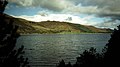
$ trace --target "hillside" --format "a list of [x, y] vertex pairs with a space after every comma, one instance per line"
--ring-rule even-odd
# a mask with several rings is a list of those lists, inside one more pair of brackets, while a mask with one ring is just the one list
[[52, 21], [48, 21], [38, 22], [34, 22], [28, 21], [24, 19], [19, 18], [15, 18], [11, 16], [5, 14], [6, 20], [7, 22], [14, 21], [13, 24], [14, 22], [14, 24], [19, 26], [19, 28], [17, 32], [22, 33], [20, 34], [25, 34], [29, 33], [27, 34], [36, 33], [43, 34], [58, 33], [107, 33], [112, 31], [109, 29], [102, 29], [91, 26], [82, 25], [78, 24], [74, 24], [66, 22]]

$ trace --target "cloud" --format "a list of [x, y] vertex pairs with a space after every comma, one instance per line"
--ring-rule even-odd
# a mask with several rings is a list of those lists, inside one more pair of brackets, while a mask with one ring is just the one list
[[9, 0], [9, 2], [14, 3], [15, 3], [20, 6], [27, 7], [34, 7], [39, 6], [39, 7], [51, 10], [56, 11], [60, 11], [66, 8], [71, 6], [72, 4], [72, 3], [66, 0]]
[[67, 13], [69, 12], [74, 13], [78, 13], [93, 14], [102, 15], [104, 16], [108, 14], [115, 14], [113, 15], [118, 14], [120, 14], [120, 8], [119, 10], [120, 3], [119, 5], [120, 1], [120, 0], [9, 0], [10, 3], [15, 3], [20, 6], [27, 7], [34, 7], [38, 6], [44, 9], [48, 9], [49, 10], [63, 12]]
[[13, 16], [17, 18], [22, 18], [27, 20], [35, 22], [48, 21], [57, 21], [64, 22], [62, 21], [67, 22], [68, 22], [76, 24], [89, 25], [90, 25], [100, 28], [109, 28], [113, 29], [117, 27], [119, 24], [120, 26], [120, 20], [114, 20], [109, 18], [105, 18], [103, 22], [99, 21], [100, 20], [96, 21], [92, 19], [96, 19], [99, 18], [93, 15], [89, 15], [81, 17], [79, 16], [68, 14], [49, 14], [42, 12], [40, 14], [32, 16], [23, 15], [19, 16]]
[[26, 6], [27, 7], [32, 5], [33, 1], [34, 0], [28, 0], [30, 1], [26, 0], [7, 0], [11, 3], [15, 3], [17, 5], [22, 6]]
[[114, 20], [120, 20], [120, 13], [119, 12], [117, 13], [118, 12], [114, 13], [110, 12], [112, 13], [106, 14], [108, 13], [104, 14], [98, 14], [99, 17], [109, 17]]
[[[96, 15], [94, 16], [102, 18], [104, 17], [106, 18], [107, 17], [111, 18], [112, 22], [106, 23], [106, 20], [103, 25], [106, 26], [109, 25], [107, 26], [113, 25], [111, 26], [119, 25], [120, 22], [115, 22], [118, 20], [120, 20], [120, 10], [119, 8], [120, 4], [120, 0], [9, 0], [10, 3], [13, 3], [17, 5], [18, 6], [27, 7], [25, 8], [30, 7], [40, 7], [42, 10], [39, 11], [39, 13], [42, 17], [48, 15], [46, 14], [51, 14], [55, 13], [60, 14], [72, 14], [70, 15], [79, 14], [77, 15], [81, 14]], [[72, 17], [72, 21], [77, 22], [78, 20], [79, 24], [80, 22], [83, 23], [96, 25], [94, 24], [97, 23], [90, 20], [84, 20], [78, 17], [74, 17], [76, 20], [73, 19], [73, 17]], [[102, 25], [101, 23], [100, 25], [97, 25], [101, 27]], [[53, 17], [55, 18], [59, 16], [60, 15]], [[64, 17], [66, 16], [61, 15]], [[59, 18], [56, 19], [60, 20]]]
[[64, 10], [62, 11], [65, 13], [69, 13], [67, 12], [71, 13], [84, 14], [95, 14], [100, 12], [100, 8], [99, 10], [97, 6], [83, 6], [80, 4], [78, 4], [78, 5], [67, 8]]
[[99, 23], [95, 25], [96, 27], [103, 28], [111, 28], [112, 29], [116, 28], [117, 30], [117, 26], [120, 25], [120, 20], [114, 20], [110, 19], [112, 20], [108, 20], [102, 23]]
[[[49, 14], [41, 15], [43, 14], [39, 14], [37, 15], [31, 16], [23, 15], [19, 16], [15, 16], [13, 17], [20, 18], [21, 18], [31, 21], [39, 22], [44, 21], [49, 21], [47, 20], [52, 21], [57, 21], [64, 22], [62, 21], [67, 22], [68, 22], [76, 24], [89, 25], [94, 25], [97, 23], [95, 21], [91, 21], [91, 19], [95, 18], [93, 15], [89, 16], [80, 17], [78, 16], [67, 14]], [[68, 20], [68, 18], [71, 18], [71, 20]]]

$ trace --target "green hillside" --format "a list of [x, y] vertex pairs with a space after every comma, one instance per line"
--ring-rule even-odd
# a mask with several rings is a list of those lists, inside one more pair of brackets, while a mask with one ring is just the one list
[[12, 21], [14, 21], [14, 24], [19, 26], [19, 28], [17, 32], [21, 33], [22, 34], [33, 34], [31, 33], [45, 34], [60, 33], [107, 33], [113, 31], [109, 29], [102, 29], [91, 26], [87, 26], [78, 24], [74, 24], [67, 22], [52, 21], [48, 21], [38, 22], [34, 22], [28, 21], [24, 19], [19, 18], [15, 18], [11, 16], [7, 15], [5, 15], [6, 19], [7, 22]]

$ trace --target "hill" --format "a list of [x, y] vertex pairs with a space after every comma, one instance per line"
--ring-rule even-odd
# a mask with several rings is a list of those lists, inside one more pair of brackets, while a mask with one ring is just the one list
[[6, 19], [4, 20], [7, 21], [9, 24], [10, 21], [14, 21], [14, 24], [19, 26], [19, 28], [17, 32], [21, 33], [22, 34], [27, 34], [28, 33], [29, 34], [34, 33], [45, 34], [60, 33], [108, 33], [112, 31], [111, 29], [104, 29], [98, 28], [91, 26], [76, 24], [74, 24], [67, 22], [51, 21], [36, 22], [28, 21], [24, 19], [18, 18], [13, 17], [5, 14]]

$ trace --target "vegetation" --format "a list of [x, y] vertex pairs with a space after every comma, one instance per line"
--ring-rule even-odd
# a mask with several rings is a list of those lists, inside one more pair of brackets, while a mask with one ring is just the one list
[[[90, 26], [86, 26], [82, 25], [74, 24], [63, 22], [51, 21], [47, 21], [39, 23], [36, 23], [28, 21], [21, 19], [15, 18], [8, 16], [7, 15], [3, 13], [5, 8], [8, 3], [6, 0], [0, 0], [0, 67], [30, 67], [26, 64], [28, 64], [28, 58], [24, 58], [23, 55], [24, 51], [23, 50], [24, 46], [22, 46], [17, 50], [14, 49], [16, 42], [17, 38], [21, 35], [18, 34], [18, 32], [22, 33], [53, 33], [70, 32], [80, 32], [78, 33], [85, 32], [91, 33], [106, 32], [110, 32], [110, 30], [104, 29], [100, 29]], [[93, 47], [88, 50], [85, 50], [78, 58], [77, 56], [77, 60], [75, 64], [71, 65], [71, 63], [65, 64], [64, 60], [61, 61], [57, 67], [99, 67], [108, 66], [119, 67], [119, 47], [118, 47], [120, 43], [119, 41], [120, 39], [120, 27], [119, 25], [117, 30], [116, 28], [111, 36], [111, 38], [108, 43], [103, 50], [103, 53], [97, 53], [95, 48], [93, 48]], [[17, 27], [21, 27], [19, 28]], [[18, 31], [16, 30], [18, 29]]]
[[97, 53], [95, 48], [91, 47], [89, 50], [85, 50], [82, 54], [81, 53], [79, 57], [77, 57], [77, 60], [75, 64], [71, 65], [70, 63], [66, 64], [65, 64], [64, 60], [60, 61], [59, 65], [56, 67], [106, 67], [111, 66], [109, 67], [113, 66], [111, 67], [117, 67], [118, 66], [119, 67], [120, 66], [119, 63], [119, 56], [120, 58], [119, 51], [119, 47], [118, 47], [120, 43], [119, 41], [120, 39], [120, 26], [119, 24], [118, 29], [115, 29], [111, 36], [110, 40], [109, 41], [106, 45], [102, 51], [102, 53]]
[[18, 49], [14, 49], [16, 42], [17, 38], [20, 36], [17, 32], [18, 26], [12, 23], [14, 22], [14, 21], [10, 19], [10, 21], [9, 22], [4, 19], [6, 19], [4, 13], [3, 13], [5, 9], [5, 8], [8, 3], [6, 0], [0, 0], [0, 67], [26, 67], [30, 66], [26, 64], [28, 64], [28, 58], [24, 58], [23, 55], [24, 51], [23, 50], [24, 46], [20, 46], [22, 47], [17, 50]]
[[5, 14], [6, 20], [7, 21], [11, 21], [9, 19], [13, 20], [14, 22], [14, 24], [19, 25], [18, 31], [16, 31], [22, 34], [28, 34], [26, 33], [30, 34], [35, 33], [41, 34], [45, 34], [60, 33], [60, 34], [63, 33], [109, 33], [113, 30], [109, 29], [102, 29], [91, 26], [87, 26], [78, 24], [74, 24], [66, 22], [52, 21], [48, 21], [36, 22], [38, 23], [30, 21], [29, 21], [19, 18], [15, 18], [11, 16]]

